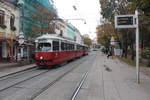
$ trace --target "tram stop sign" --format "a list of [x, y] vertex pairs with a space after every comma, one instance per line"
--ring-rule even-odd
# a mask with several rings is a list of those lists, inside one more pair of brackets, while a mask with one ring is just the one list
[[136, 22], [135, 15], [117, 15], [119, 16], [115, 16], [115, 28], [135, 28], [136, 24]]

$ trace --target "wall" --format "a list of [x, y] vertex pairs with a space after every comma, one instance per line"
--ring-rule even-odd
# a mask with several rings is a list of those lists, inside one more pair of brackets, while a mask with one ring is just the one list
[[[19, 9], [17, 8], [13, 5], [8, 2], [0, 2], [0, 10], [3, 10], [5, 12], [4, 25], [7, 27], [5, 28], [1, 28], [0, 26], [0, 42], [1, 48], [0, 53], [1, 57], [0, 55], [0, 60], [3, 59], [8, 59], [8, 57], [11, 57], [12, 58], [15, 54], [16, 56], [15, 51], [15, 47], [14, 40], [16, 40], [16, 38], [19, 33], [19, 22], [20, 20]], [[15, 17], [14, 26], [16, 30], [11, 30], [10, 23], [11, 14], [13, 14]]]
[[[0, 27], [0, 35], [1, 33], [0, 38], [2, 34], [7, 38], [11, 38], [14, 39], [17, 37], [15, 36], [19, 34], [19, 19], [20, 21], [19, 14], [19, 9], [9, 5], [10, 4], [4, 3], [0, 3], [0, 10], [3, 10], [5, 13], [5, 21], [4, 22], [7, 27], [8, 28], [4, 29]], [[11, 14], [14, 14], [15, 16], [15, 21], [14, 26], [16, 27], [16, 31], [12, 31], [10, 28], [10, 20]]]

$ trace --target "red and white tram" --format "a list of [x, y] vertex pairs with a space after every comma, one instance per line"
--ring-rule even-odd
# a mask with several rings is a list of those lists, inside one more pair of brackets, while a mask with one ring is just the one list
[[47, 34], [37, 38], [36, 41], [36, 50], [35, 54], [36, 64], [40, 66], [50, 66], [59, 64], [64, 62], [67, 61], [77, 58], [81, 56], [89, 54], [88, 53], [88, 47], [84, 45], [78, 44], [74, 41], [71, 41], [60, 37], [54, 36]]

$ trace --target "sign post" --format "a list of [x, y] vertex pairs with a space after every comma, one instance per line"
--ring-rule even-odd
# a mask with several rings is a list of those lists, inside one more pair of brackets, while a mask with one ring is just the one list
[[121, 15], [115, 16], [115, 28], [136, 28], [136, 70], [137, 82], [139, 85], [140, 81], [140, 76], [139, 71], [140, 73], [139, 62], [139, 26], [138, 15], [138, 11], [136, 10], [134, 15]]
[[140, 81], [140, 77], [139, 70], [140, 72], [139, 63], [139, 26], [138, 15], [138, 11], [136, 9], [135, 13], [136, 21], [136, 64], [137, 78], [137, 82], [139, 85]]

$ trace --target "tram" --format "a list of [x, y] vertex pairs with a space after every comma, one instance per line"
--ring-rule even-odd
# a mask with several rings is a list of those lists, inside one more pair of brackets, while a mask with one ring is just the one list
[[78, 58], [84, 55], [87, 55], [88, 53], [88, 47], [84, 45], [79, 44], [74, 41], [68, 40], [57, 36], [53, 36], [49, 34], [45, 34], [45, 35], [38, 37], [35, 42], [36, 42], [36, 49], [35, 56], [36, 64], [39, 66], [46, 66], [51, 67], [49, 66], [55, 65], [68, 61], [72, 60], [76, 58]]

